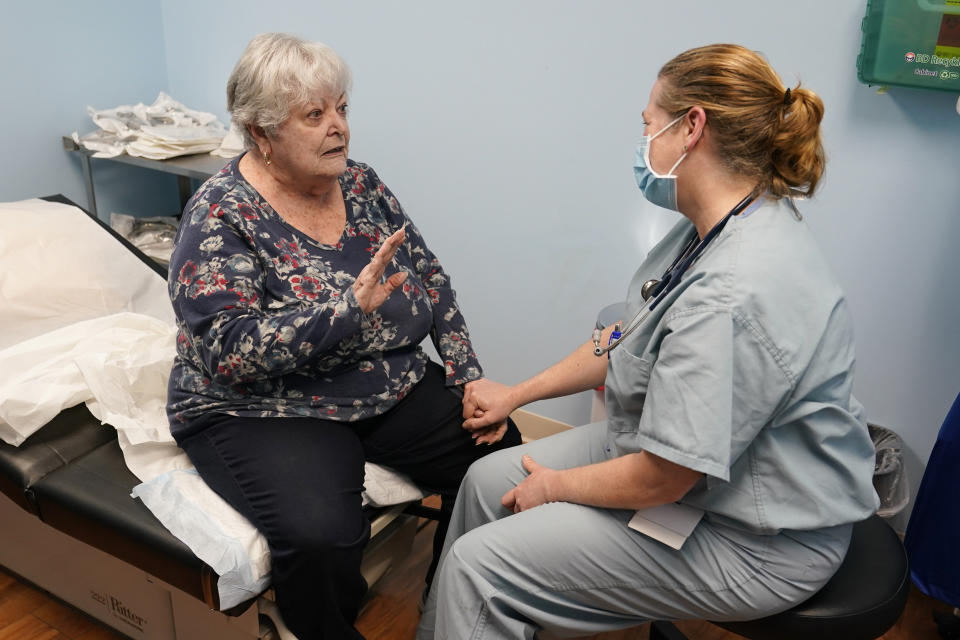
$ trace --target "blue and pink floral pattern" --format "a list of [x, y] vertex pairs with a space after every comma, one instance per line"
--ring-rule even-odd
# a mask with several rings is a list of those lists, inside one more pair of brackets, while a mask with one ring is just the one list
[[[246, 416], [310, 416], [349, 422], [381, 414], [399, 401], [423, 377], [427, 357], [419, 345], [430, 334], [446, 369], [447, 385], [454, 386], [483, 376], [448, 276], [398, 202], [369, 166], [351, 161], [340, 180], [348, 217], [344, 231], [336, 245], [322, 245], [284, 221], [240, 174], [237, 158], [205, 183], [187, 204], [170, 265], [169, 289], [178, 324], [177, 355], [169, 382], [168, 409], [173, 434], [179, 439], [190, 434], [197, 417], [211, 411]], [[384, 240], [406, 223], [406, 240], [384, 275], [406, 270], [408, 278], [378, 309], [364, 315], [353, 296], [352, 283]]]

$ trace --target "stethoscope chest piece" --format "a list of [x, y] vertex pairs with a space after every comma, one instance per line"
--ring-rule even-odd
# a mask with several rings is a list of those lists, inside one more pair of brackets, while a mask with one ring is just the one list
[[650, 297], [654, 289], [661, 281], [657, 279], [650, 279], [643, 284], [640, 291], [642, 299], [645, 301], [649, 300]]

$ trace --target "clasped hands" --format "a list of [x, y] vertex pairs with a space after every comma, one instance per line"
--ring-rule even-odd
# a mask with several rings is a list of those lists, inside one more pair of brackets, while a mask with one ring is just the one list
[[[470, 432], [477, 443], [491, 444], [500, 440], [506, 432], [508, 415], [517, 407], [512, 397], [512, 388], [488, 379], [480, 379], [466, 384], [464, 389], [463, 406], [464, 428]], [[504, 507], [516, 513], [557, 499], [553, 494], [557, 471], [541, 465], [525, 454], [521, 459], [521, 463], [529, 475], [519, 484], [505, 494], [501, 501]]]

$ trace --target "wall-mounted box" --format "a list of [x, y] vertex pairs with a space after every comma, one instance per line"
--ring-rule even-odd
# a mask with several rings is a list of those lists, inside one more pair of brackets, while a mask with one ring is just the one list
[[857, 59], [858, 77], [862, 83], [878, 85], [892, 85], [960, 92], [960, 0], [868, 0], [866, 14], [862, 22], [862, 35], [861, 52]]

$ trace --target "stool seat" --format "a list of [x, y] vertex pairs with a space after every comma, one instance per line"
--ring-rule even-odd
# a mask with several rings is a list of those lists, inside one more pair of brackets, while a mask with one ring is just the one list
[[[804, 602], [791, 609], [769, 617], [747, 621], [711, 621], [711, 623], [752, 640], [872, 640], [882, 635], [897, 621], [906, 603], [910, 588], [907, 556], [899, 536], [883, 519], [875, 515], [854, 525], [848, 553], [836, 573], [821, 590]], [[669, 623], [654, 622], [651, 638], [681, 638]]]

